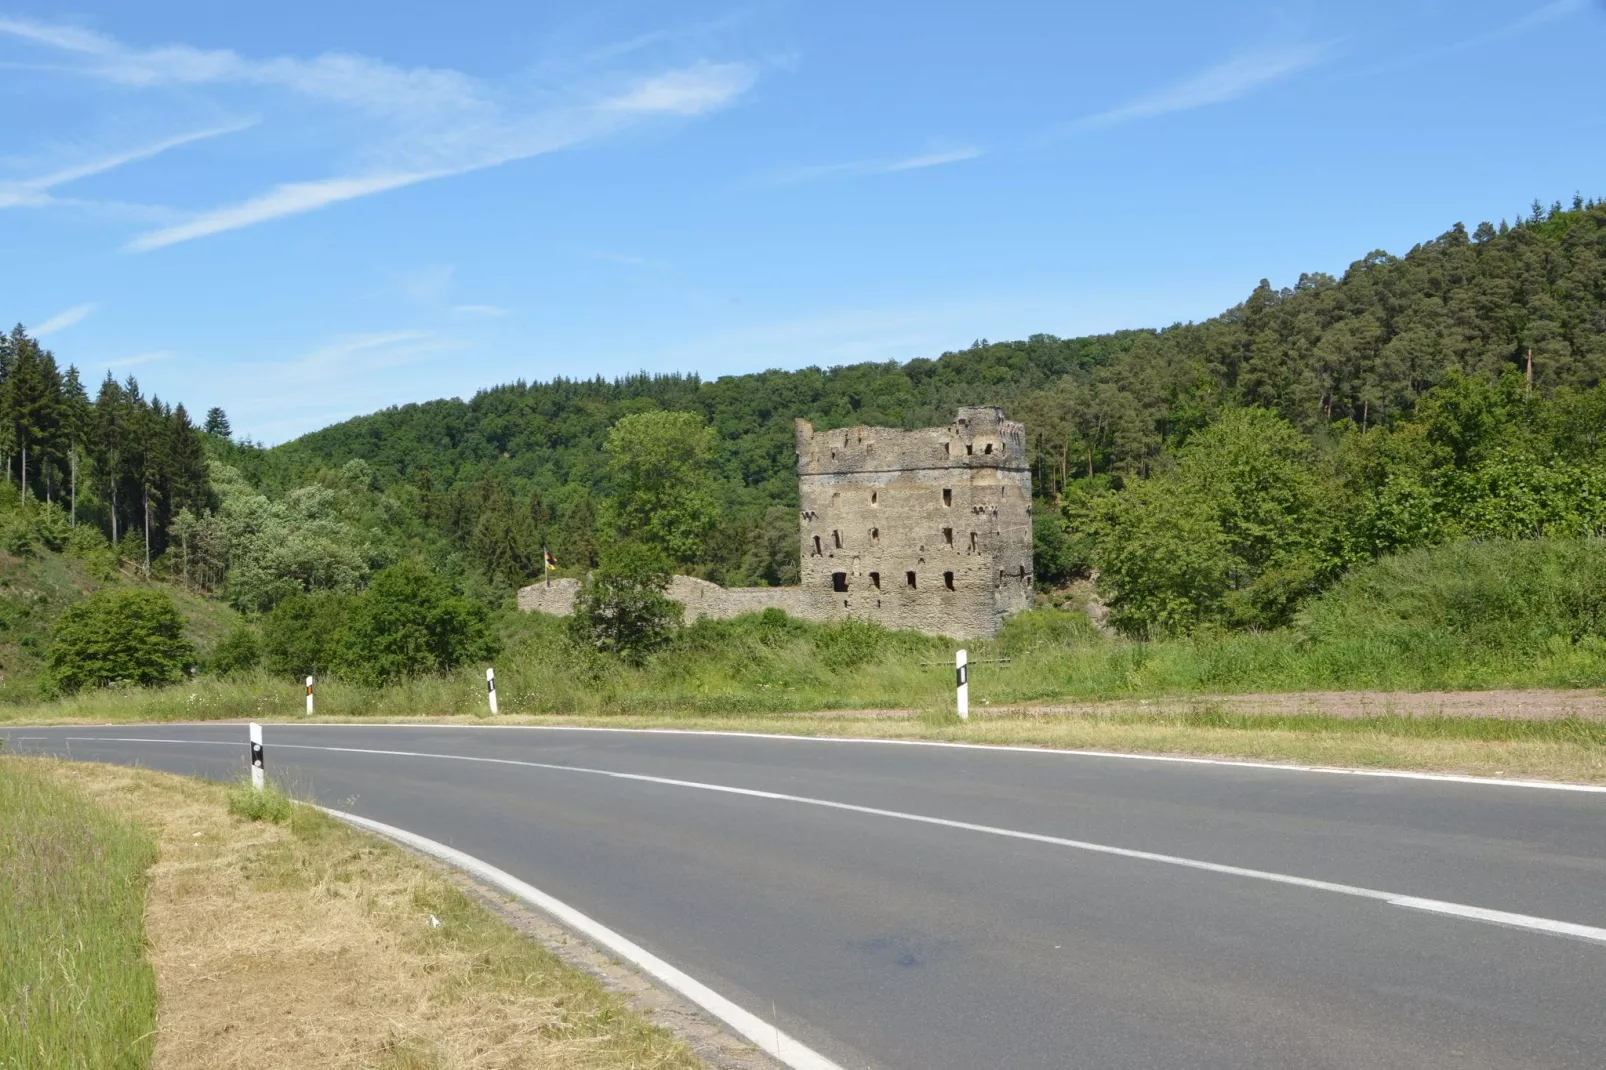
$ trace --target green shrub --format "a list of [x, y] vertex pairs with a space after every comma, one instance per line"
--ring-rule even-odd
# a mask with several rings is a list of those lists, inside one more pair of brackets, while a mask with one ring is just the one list
[[56, 621], [47, 657], [48, 672], [55, 686], [65, 692], [117, 683], [149, 686], [177, 682], [194, 659], [194, 650], [184, 634], [184, 621], [170, 595], [146, 587], [105, 588], [84, 601], [65, 610]]
[[5, 516], [4, 520], [0, 522], [0, 543], [8, 553], [18, 557], [28, 557], [38, 553], [39, 541], [36, 533], [25, 515], [20, 512], [14, 512]]
[[814, 636], [814, 647], [822, 663], [829, 668], [838, 671], [852, 669], [874, 660], [881, 654], [889, 636], [888, 631], [877, 623], [854, 618], [850, 618], [821, 627]]
[[222, 675], [245, 672], [257, 667], [261, 660], [261, 646], [255, 629], [242, 621], [214, 647], [208, 666], [212, 672]]
[[116, 558], [107, 539], [95, 526], [84, 522], [70, 528], [64, 551], [68, 556], [82, 561], [90, 575], [101, 580], [110, 579], [116, 572]]
[[1364, 636], [1374, 643], [1389, 643], [1405, 649], [1453, 645], [1462, 655], [1479, 651], [1535, 655], [1552, 639], [1570, 643], [1606, 638], [1606, 540], [1596, 539], [1467, 540], [1386, 558], [1353, 570], [1302, 614], [1299, 630], [1315, 642], [1336, 643]]
[[367, 590], [350, 600], [344, 627], [335, 646], [334, 671], [344, 679], [373, 687], [407, 678], [448, 672], [465, 662], [491, 658], [499, 645], [487, 622], [485, 607], [454, 592], [443, 578], [418, 563], [404, 562], [376, 572]]
[[329, 671], [339, 654], [339, 647], [353, 596], [334, 592], [301, 593], [285, 597], [264, 617], [262, 625], [262, 662], [270, 672], [300, 679], [308, 675], [319, 676]]
[[67, 547], [73, 529], [66, 513], [60, 506], [53, 503], [31, 503], [26, 512], [27, 520], [35, 541], [50, 551], [60, 553]]
[[601, 563], [585, 581], [570, 618], [571, 635], [576, 643], [638, 664], [652, 651], [665, 645], [683, 617], [683, 606], [664, 596], [670, 577], [670, 565], [664, 554], [654, 547], [632, 542], [616, 542], [603, 551]]

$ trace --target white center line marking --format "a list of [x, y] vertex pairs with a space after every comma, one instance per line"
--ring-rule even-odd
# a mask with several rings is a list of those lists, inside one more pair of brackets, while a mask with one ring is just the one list
[[[1606, 928], [1413, 896], [1404, 894], [1194, 859], [967, 822], [788, 794], [584, 767], [508, 759], [397, 750], [301, 745], [278, 743], [276, 748], [486, 763], [592, 775], [794, 803], [944, 827], [1210, 872], [1374, 900], [1393, 906], [1606, 944]], [[65, 737], [74, 741], [90, 741], [243, 746], [235, 742], [113, 737]]]
[[1411, 896], [1405, 894], [1183, 857], [943, 818], [782, 793], [593, 768], [508, 759], [393, 750], [277, 744], [276, 748], [485, 763], [591, 775], [805, 805], [931, 825], [1231, 876], [1373, 900], [1400, 907], [1606, 944], [1606, 928]]

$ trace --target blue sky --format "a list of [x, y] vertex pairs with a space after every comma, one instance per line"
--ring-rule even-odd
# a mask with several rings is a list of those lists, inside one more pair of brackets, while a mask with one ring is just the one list
[[1251, 4], [1138, 0], [1117, 4], [1015, 2], [589, 3], [143, 0], [139, 3], [1, 5], [0, 316], [24, 323], [93, 382], [110, 370], [195, 410], [224, 405], [240, 433], [271, 444], [353, 414], [514, 380], [672, 370], [717, 374], [915, 356], [1038, 332], [1072, 335], [1209, 317], [1241, 299], [1262, 276], [1290, 285], [1304, 269], [1336, 272], [1375, 247], [1401, 252], [1455, 223], [1512, 217], [1532, 200], [1606, 195], [1606, 7], [1594, 0], [1412, 0]]

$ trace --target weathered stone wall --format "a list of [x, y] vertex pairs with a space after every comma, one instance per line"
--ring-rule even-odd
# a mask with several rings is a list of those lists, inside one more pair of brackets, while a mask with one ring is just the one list
[[562, 616], [567, 615], [571, 612], [581, 585], [578, 579], [566, 578], [539, 583], [521, 588], [518, 593], [518, 608], [525, 612], [540, 612]]
[[[808, 609], [803, 603], [801, 588], [728, 588], [692, 577], [677, 575], [671, 578], [666, 596], [684, 605], [686, 622], [701, 617], [725, 619], [771, 607], [781, 608], [793, 616], [807, 617]], [[580, 589], [580, 581], [573, 579], [557, 579], [548, 584], [542, 583], [524, 587], [518, 593], [519, 610], [529, 612], [542, 612], [561, 616], [570, 614]]]
[[[688, 622], [702, 615], [720, 620], [774, 606], [804, 620], [827, 621], [851, 617], [958, 638], [993, 636], [1006, 616], [1029, 607], [1032, 600], [1032, 503], [1023, 427], [992, 407], [965, 407], [949, 427], [910, 430], [861, 427], [817, 433], [808, 421], [797, 421], [797, 455], [800, 486], [801, 584], [794, 588], [726, 588], [689, 577], [674, 576], [667, 595], [685, 606]], [[519, 608], [563, 615], [571, 612], [579, 581], [559, 580], [521, 589]]]
[[797, 425], [802, 532], [801, 587], [812, 592], [829, 592], [834, 615], [864, 616], [889, 626], [960, 637], [993, 635], [1006, 615], [1029, 607], [1032, 599], [1032, 506], [1023, 427], [992, 407], [966, 407], [949, 427], [908, 430], [863, 427], [817, 433], [805, 420]]

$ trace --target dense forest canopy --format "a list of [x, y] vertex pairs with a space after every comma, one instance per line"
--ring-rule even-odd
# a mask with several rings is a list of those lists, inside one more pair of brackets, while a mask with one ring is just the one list
[[229, 458], [253, 483], [274, 495], [361, 459], [381, 486], [416, 500], [430, 529], [466, 545], [489, 510], [551, 544], [567, 567], [595, 563], [597, 509], [613, 493], [602, 451], [608, 430], [621, 416], [657, 409], [697, 412], [718, 436], [713, 463], [725, 519], [700, 566], [709, 578], [740, 583], [786, 583], [795, 577], [793, 418], [801, 416], [827, 427], [860, 424], [914, 427], [946, 423], [959, 404], [997, 404], [1027, 424], [1036, 492], [1049, 500], [1092, 480], [1151, 474], [1223, 411], [1255, 405], [1275, 412], [1312, 443], [1325, 448], [1352, 431], [1397, 426], [1410, 419], [1423, 397], [1455, 375], [1492, 382], [1511, 369], [1542, 398], [1594, 388], [1606, 367], [1606, 204], [1575, 199], [1571, 207], [1535, 205], [1517, 224], [1457, 226], [1401, 256], [1373, 251], [1336, 278], [1317, 272], [1280, 291], [1263, 281], [1243, 303], [1206, 322], [1086, 338], [985, 342], [933, 359], [756, 373], [704, 381], [693, 375], [642, 375], [616, 380], [518, 382], [481, 391], [469, 401], [451, 399], [397, 407], [335, 425], [270, 450], [239, 448]]
[[1571, 207], [1537, 205], [1516, 224], [1458, 226], [1400, 256], [1374, 251], [1338, 277], [1309, 273], [1284, 290], [1263, 282], [1239, 305], [1205, 322], [1082, 338], [984, 342], [932, 359], [756, 373], [705, 381], [692, 374], [506, 384], [457, 399], [399, 406], [332, 426], [271, 449], [232, 440], [226, 413], [212, 409], [197, 430], [186, 413], [108, 378], [94, 398], [19, 328], [0, 347], [0, 455], [24, 499], [57, 502], [116, 541], [148, 532], [155, 568], [263, 613], [296, 591], [360, 591], [380, 569], [416, 558], [470, 588], [501, 592], [541, 574], [544, 548], [572, 575], [588, 570], [630, 505], [632, 470], [608, 445], [622, 418], [656, 412], [687, 414], [679, 431], [708, 455], [690, 518], [719, 518], [706, 535], [670, 551], [683, 570], [729, 584], [787, 584], [798, 577], [793, 418], [806, 417], [822, 427], [944, 425], [960, 404], [997, 404], [1026, 425], [1040, 510], [1038, 578], [1049, 583], [1096, 569], [1122, 628], [1274, 625], [1358, 560], [1465, 535], [1603, 534], [1606, 490], [1599, 475], [1606, 396], [1606, 204], [1575, 199]]

